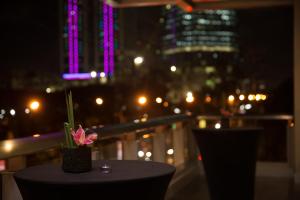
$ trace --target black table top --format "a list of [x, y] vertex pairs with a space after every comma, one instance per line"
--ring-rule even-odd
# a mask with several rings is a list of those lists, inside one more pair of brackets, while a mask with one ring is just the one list
[[[49, 184], [64, 185], [68, 184], [72, 185], [81, 184], [93, 184], [117, 182], [133, 181], [163, 176], [169, 174], [173, 174], [175, 171], [175, 167], [167, 164], [155, 162], [148, 161], [118, 160], [102, 160], [100, 161], [94, 161], [92, 171], [84, 173], [75, 174], [71, 173], [64, 173], [60, 165], [56, 165], [50, 164], [31, 167], [17, 172], [14, 175], [15, 178], [27, 181], [34, 182]], [[100, 166], [107, 164], [111, 166], [111, 173], [106, 174], [100, 171]]]

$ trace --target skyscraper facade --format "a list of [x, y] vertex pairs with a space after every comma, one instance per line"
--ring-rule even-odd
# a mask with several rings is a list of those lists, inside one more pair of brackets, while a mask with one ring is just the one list
[[177, 7], [168, 5], [163, 11], [164, 19], [163, 53], [167, 55], [186, 52], [204, 51], [205, 52], [232, 52], [237, 50], [236, 41], [236, 34], [235, 30], [236, 20], [236, 15], [234, 10], [210, 10], [198, 11], [187, 13]]
[[183, 75], [177, 78], [177, 82], [181, 79], [188, 88], [192, 88], [199, 91], [204, 87], [215, 89], [218, 84], [226, 82], [226, 79], [230, 79], [236, 66], [238, 49], [237, 41], [236, 26], [237, 21], [236, 16], [236, 12], [232, 10], [209, 10], [186, 12], [175, 6], [168, 5], [163, 8], [161, 22], [163, 26], [162, 45], [162, 53], [165, 60], [170, 66], [176, 65], [177, 69], [177, 73]]
[[[96, 76], [100, 76], [100, 72], [104, 72], [106, 76], [111, 76], [114, 74], [116, 51], [115, 51], [118, 47], [118, 35], [119, 30], [116, 10], [104, 2], [97, 0], [64, 0], [61, 6], [61, 28], [62, 26], [61, 35], [61, 56], [60, 60], [61, 66], [61, 70], [63, 74], [63, 78], [68, 80], [79, 79], [89, 79], [96, 75]], [[91, 71], [96, 71], [95, 75], [90, 74]]]

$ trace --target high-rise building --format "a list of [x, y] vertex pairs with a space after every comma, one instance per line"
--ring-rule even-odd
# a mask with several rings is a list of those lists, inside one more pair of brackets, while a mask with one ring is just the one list
[[[185, 87], [199, 91], [204, 87], [214, 89], [221, 83], [225, 83], [231, 77], [236, 66], [238, 50], [236, 28], [236, 12], [232, 10], [207, 10], [190, 12], [186, 12], [175, 6], [168, 5], [163, 8], [161, 22], [163, 26], [162, 47], [162, 53], [166, 63], [170, 66], [176, 65], [177, 69], [176, 73], [182, 74], [176, 78], [176, 82]], [[180, 87], [173, 87], [178, 89]]]
[[116, 53], [116, 49], [118, 48], [119, 30], [117, 19], [117, 13], [115, 9], [102, 1], [96, 0], [64, 0], [61, 6], [61, 18], [62, 16], [61, 25], [62, 28], [61, 33], [61, 52], [60, 56], [61, 70], [63, 74], [63, 78], [68, 80], [81, 79], [88, 79], [99, 76], [101, 72], [104, 72], [106, 76], [112, 76], [114, 73]]
[[232, 52], [237, 50], [235, 26], [236, 24], [236, 15], [234, 10], [210, 10], [198, 11], [187, 13], [175, 6], [167, 5], [163, 11], [164, 19], [164, 24], [165, 30], [163, 40], [163, 54], [168, 55], [179, 53], [200, 51], [207, 52]]

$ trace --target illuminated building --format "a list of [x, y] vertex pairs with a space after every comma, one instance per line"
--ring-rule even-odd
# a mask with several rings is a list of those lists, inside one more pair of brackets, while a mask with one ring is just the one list
[[[162, 52], [165, 62], [168, 63], [168, 67], [174, 65], [178, 68], [178, 72], [181, 76], [176, 78], [178, 83], [180, 77], [183, 85], [188, 88], [194, 88], [194, 90], [199, 91], [204, 88], [214, 90], [220, 84], [227, 83], [234, 80], [233, 76], [237, 65], [239, 61], [238, 56], [238, 50], [236, 28], [236, 12], [232, 10], [207, 10], [190, 12], [186, 12], [176, 6], [167, 5], [162, 11], [162, 17], [160, 20], [163, 28], [162, 41]], [[173, 87], [178, 90], [178, 86]], [[182, 91], [177, 92], [181, 93]]]
[[115, 51], [118, 47], [118, 34], [117, 13], [115, 9], [101, 1], [94, 0], [90, 1], [76, 0], [64, 0], [62, 5], [61, 15], [63, 20], [61, 24], [62, 29], [61, 31], [62, 35], [61, 56], [60, 60], [63, 76], [64, 79], [71, 80], [90, 79], [92, 78], [90, 71], [97, 71], [97, 77], [100, 77], [100, 73], [104, 72], [106, 76], [111, 76], [114, 74], [115, 62]]
[[236, 51], [236, 34], [234, 30], [236, 22], [236, 16], [235, 11], [229, 10], [210, 10], [198, 11], [187, 13], [175, 6], [168, 6], [163, 10], [164, 20], [164, 26], [163, 49], [163, 53], [167, 55], [185, 52], [203, 51], [206, 52], [231, 52]]

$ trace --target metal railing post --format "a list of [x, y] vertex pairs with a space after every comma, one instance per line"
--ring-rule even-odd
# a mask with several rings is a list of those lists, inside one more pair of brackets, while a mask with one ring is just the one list
[[155, 128], [155, 133], [153, 137], [153, 160], [157, 162], [165, 162], [166, 158], [166, 153], [165, 155], [166, 149], [165, 137], [164, 130], [165, 128], [162, 126], [160, 126]]
[[294, 169], [295, 165], [294, 154], [294, 145], [293, 141], [294, 135], [294, 126], [293, 126], [291, 121], [287, 121], [286, 131], [287, 133], [287, 139], [286, 143], [287, 141], [286, 147], [287, 145], [287, 160], [289, 168]]
[[123, 143], [124, 153], [124, 160], [133, 160], [137, 159], [137, 152], [138, 148], [136, 139], [136, 135], [134, 134], [128, 134], [127, 136], [126, 134], [126, 138]]

